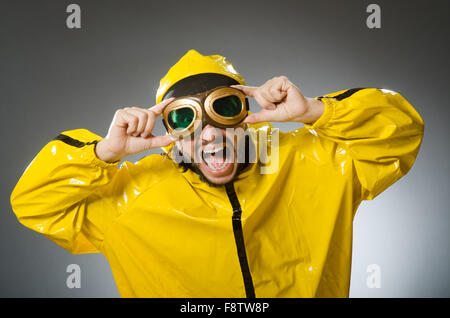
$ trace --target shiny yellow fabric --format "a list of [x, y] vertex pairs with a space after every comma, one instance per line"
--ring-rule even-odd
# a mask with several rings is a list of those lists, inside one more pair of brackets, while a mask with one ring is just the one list
[[[125, 162], [121, 168], [101, 161], [95, 156], [93, 144], [76, 147], [55, 139], [46, 145], [23, 174], [11, 196], [13, 210], [22, 224], [48, 237], [72, 253], [101, 252], [109, 260], [121, 297], [246, 297], [232, 226], [232, 207], [223, 186], [211, 187], [204, 183], [191, 170], [184, 173], [167, 156], [151, 155], [135, 163]], [[242, 225], [248, 262], [257, 297], [347, 297], [349, 289], [352, 241], [352, 220], [361, 200], [372, 199], [408, 172], [415, 160], [423, 136], [423, 121], [411, 105], [398, 93], [376, 89], [363, 89], [342, 100], [331, 98], [342, 94], [338, 92], [324, 97], [325, 111], [321, 118], [313, 124], [288, 133], [280, 133], [279, 168], [275, 174], [260, 174], [259, 164], [254, 164], [240, 175], [234, 184], [242, 211]], [[84, 144], [102, 138], [86, 130], [74, 130], [63, 133]]]
[[214, 73], [224, 75], [232, 78], [244, 86], [245, 82], [242, 76], [238, 73], [233, 65], [229, 62], [227, 58], [219, 55], [204, 56], [195, 50], [189, 50], [175, 65], [171, 67], [167, 74], [160, 80], [160, 85], [157, 91], [156, 98], [156, 103], [161, 102], [166, 92], [172, 85], [185, 78], [195, 75], [205, 73]]

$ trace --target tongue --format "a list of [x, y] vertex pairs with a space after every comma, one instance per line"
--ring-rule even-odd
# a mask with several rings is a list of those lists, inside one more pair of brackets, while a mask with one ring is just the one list
[[212, 167], [215, 169], [218, 169], [224, 166], [225, 160], [222, 150], [214, 155], [208, 155], [205, 161]]

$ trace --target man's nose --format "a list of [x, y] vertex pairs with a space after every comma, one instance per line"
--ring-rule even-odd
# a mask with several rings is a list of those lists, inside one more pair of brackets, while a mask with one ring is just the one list
[[208, 143], [213, 142], [213, 141], [222, 137], [222, 133], [220, 129], [209, 124], [203, 128], [201, 135], [201, 139], [203, 142], [204, 143]]

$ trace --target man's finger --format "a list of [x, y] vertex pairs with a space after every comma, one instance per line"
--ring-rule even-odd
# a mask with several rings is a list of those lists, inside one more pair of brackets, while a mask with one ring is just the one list
[[133, 115], [138, 118], [138, 123], [135, 131], [132, 135], [136, 137], [144, 131], [147, 122], [148, 116], [148, 114], [146, 110], [133, 107], [131, 108], [126, 109], [126, 112]]
[[264, 109], [256, 113], [249, 115], [245, 118], [244, 123], [248, 123], [271, 122], [280, 122], [284, 121], [286, 116], [283, 112], [283, 111], [278, 108], [275, 110], [270, 110]]
[[165, 147], [169, 145], [176, 140], [172, 137], [173, 136], [167, 135], [163, 136], [153, 136], [150, 138], [146, 140], [148, 140], [147, 149], [150, 149], [160, 147]]
[[264, 87], [264, 88], [260, 90], [261, 94], [262, 98], [263, 97], [270, 102], [275, 104], [280, 102], [286, 97], [287, 93], [279, 90], [275, 88], [273, 86], [271, 87]]
[[126, 133], [131, 136], [136, 130], [138, 126], [139, 121], [137, 117], [129, 113], [124, 109], [122, 109], [117, 112], [118, 115], [115, 123], [116, 125], [117, 126], [121, 128], [126, 129]]
[[273, 111], [263, 109], [259, 112], [254, 114], [249, 115], [245, 118], [244, 123], [251, 123], [249, 124], [262, 122], [269, 121], [273, 121], [272, 117], [273, 115]]
[[153, 112], [157, 115], [160, 115], [163, 111], [166, 106], [176, 98], [172, 97], [168, 99], [163, 101], [158, 104], [154, 106], [147, 109]]
[[229, 86], [240, 90], [246, 94], [247, 96], [254, 97], [256, 91], [258, 87], [254, 87], [241, 85], [233, 85]]
[[157, 115], [154, 112], [147, 110], [148, 114], [148, 117], [146, 125], [144, 131], [141, 135], [143, 138], [147, 138], [149, 135], [150, 137], [155, 124], [155, 119]]
[[269, 92], [277, 101], [278, 102], [282, 101], [285, 97], [286, 97], [287, 93], [286, 91], [282, 91], [281, 88], [273, 86], [269, 88]]
[[276, 109], [276, 105], [265, 98], [260, 94], [258, 92], [254, 97], [257, 102], [261, 107], [265, 109], [274, 110]]

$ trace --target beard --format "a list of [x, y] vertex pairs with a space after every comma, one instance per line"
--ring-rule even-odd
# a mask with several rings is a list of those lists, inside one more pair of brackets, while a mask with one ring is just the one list
[[[189, 160], [181, 151], [176, 145], [174, 145], [171, 152], [171, 157], [174, 159], [178, 166], [182, 171], [184, 173], [189, 170], [197, 174], [202, 182], [206, 183], [212, 187], [219, 187], [224, 185], [222, 184], [217, 184], [210, 181], [202, 172], [199, 168], [197, 163], [192, 163], [193, 160]], [[233, 178], [229, 183], [231, 183], [235, 181], [241, 172], [248, 168], [251, 161], [250, 150], [251, 145], [254, 147], [253, 143], [248, 135], [245, 135], [245, 140], [244, 144], [245, 148], [245, 158], [244, 162], [238, 162], [237, 170]]]

